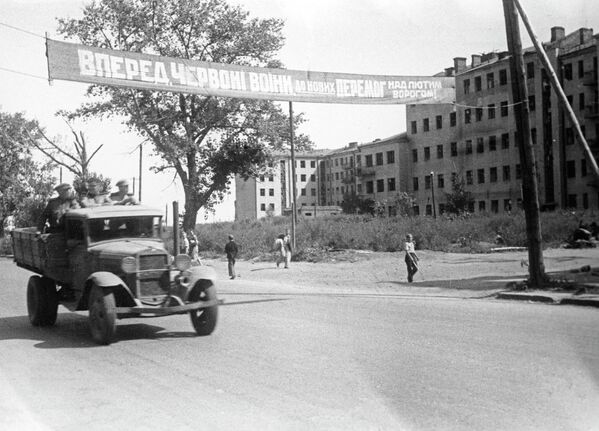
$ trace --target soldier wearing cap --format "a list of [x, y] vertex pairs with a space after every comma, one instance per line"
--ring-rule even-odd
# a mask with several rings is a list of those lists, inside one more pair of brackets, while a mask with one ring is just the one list
[[87, 182], [87, 194], [81, 198], [80, 203], [82, 208], [87, 208], [105, 205], [112, 205], [113, 203], [106, 193], [100, 193], [100, 184], [98, 180], [91, 180]]
[[80, 208], [72, 192], [71, 185], [67, 183], [61, 183], [53, 189], [58, 192], [58, 196], [49, 200], [47, 205], [43, 212], [39, 222], [38, 227], [41, 232], [45, 231], [49, 233], [56, 232], [62, 230], [64, 225], [63, 215], [70, 209], [75, 209]]
[[118, 192], [115, 192], [110, 195], [110, 199], [113, 201], [114, 205], [138, 205], [139, 203], [132, 193], [129, 193], [129, 181], [125, 179], [121, 179], [115, 184], [118, 188]]

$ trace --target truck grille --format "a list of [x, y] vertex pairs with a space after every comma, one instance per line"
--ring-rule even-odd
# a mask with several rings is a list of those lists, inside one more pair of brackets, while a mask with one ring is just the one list
[[158, 269], [162, 269], [166, 268], [167, 264], [167, 256], [162, 254], [157, 254], [153, 255], [139, 255], [139, 269], [141, 270]]
[[163, 254], [154, 254], [150, 255], [139, 255], [139, 269], [143, 272], [138, 273], [139, 296], [144, 297], [158, 295], [162, 295], [168, 292], [170, 283], [169, 272], [167, 265], [167, 255]]

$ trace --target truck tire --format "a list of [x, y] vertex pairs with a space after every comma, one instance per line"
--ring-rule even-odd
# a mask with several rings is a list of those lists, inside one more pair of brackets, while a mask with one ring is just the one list
[[[190, 311], [190, 318], [197, 335], [203, 336], [210, 335], [214, 330], [216, 326], [218, 314], [218, 304], [210, 307]], [[209, 282], [207, 284], [203, 281], [199, 281], [192, 289], [189, 295], [188, 302], [207, 301], [216, 300], [217, 298], [215, 286]]]
[[93, 340], [99, 344], [106, 345], [110, 344], [114, 337], [116, 330], [116, 318], [115, 301], [113, 293], [106, 293], [100, 286], [92, 285], [90, 290], [88, 306], [89, 308], [89, 322], [90, 330]]
[[29, 278], [27, 289], [27, 305], [29, 320], [33, 326], [51, 326], [55, 324], [57, 316], [58, 300], [54, 281], [45, 277], [40, 277], [36, 275]]

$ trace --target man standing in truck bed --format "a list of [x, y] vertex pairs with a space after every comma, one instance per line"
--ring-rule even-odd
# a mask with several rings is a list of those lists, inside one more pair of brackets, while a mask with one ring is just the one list
[[38, 225], [38, 229], [43, 233], [45, 228], [46, 233], [52, 233], [62, 230], [63, 226], [63, 215], [70, 209], [75, 209], [80, 208], [72, 192], [71, 185], [67, 183], [62, 183], [55, 187], [55, 192], [56, 190], [59, 196], [49, 200], [47, 205], [43, 212]]

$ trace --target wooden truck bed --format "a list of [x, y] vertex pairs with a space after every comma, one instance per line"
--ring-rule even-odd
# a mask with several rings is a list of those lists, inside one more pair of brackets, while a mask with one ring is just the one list
[[40, 234], [35, 227], [14, 229], [12, 233], [12, 240], [14, 259], [17, 265], [53, 279], [62, 280], [64, 277], [65, 270], [68, 266], [68, 261], [66, 249], [66, 241], [63, 233], [44, 234]]

